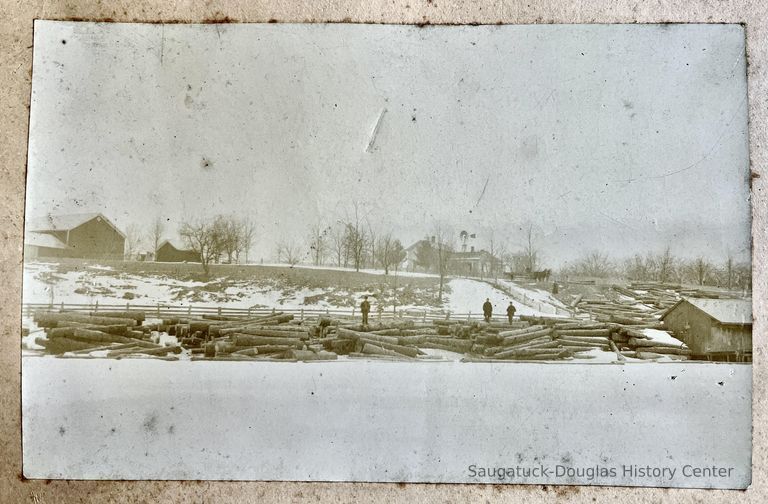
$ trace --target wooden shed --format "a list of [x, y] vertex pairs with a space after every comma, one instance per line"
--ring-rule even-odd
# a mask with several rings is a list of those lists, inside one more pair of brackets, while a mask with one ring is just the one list
[[26, 258], [47, 257], [64, 257], [106, 259], [122, 259], [124, 254], [125, 236], [114, 224], [101, 213], [51, 215], [37, 219], [31, 219], [26, 223], [24, 248]]
[[158, 247], [155, 257], [155, 262], [200, 262], [200, 257], [199, 253], [185, 247], [180, 243], [169, 240], [164, 240]]
[[665, 326], [691, 349], [693, 358], [721, 361], [752, 361], [752, 320], [751, 299], [714, 299], [684, 298], [668, 309], [661, 318]]

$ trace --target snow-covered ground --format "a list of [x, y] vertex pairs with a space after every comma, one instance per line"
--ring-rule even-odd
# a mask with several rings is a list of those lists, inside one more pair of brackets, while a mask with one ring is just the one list
[[[350, 272], [355, 272], [378, 275], [385, 275], [385, 271], [382, 269], [375, 269], [365, 268], [358, 270], [354, 268], [323, 265], [319, 265], [299, 264], [291, 265], [283, 263], [264, 263], [259, 266], [282, 267], [288, 267], [300, 269], [323, 270]], [[430, 273], [402, 271], [396, 271], [391, 268], [389, 275], [402, 277], [425, 278], [439, 278], [439, 275]]]
[[[80, 268], [59, 272], [55, 263], [26, 263], [24, 269], [23, 299], [25, 303], [80, 304], [136, 304], [153, 305], [159, 303], [164, 305], [238, 308], [261, 307], [299, 310], [350, 309], [358, 305], [363, 295], [374, 293], [368, 291], [337, 288], [290, 287], [268, 279], [257, 281], [227, 279], [226, 277], [213, 278], [208, 282], [182, 280], [158, 273], [136, 274], [115, 271], [109, 267], [98, 265], [84, 265]], [[552, 314], [551, 310], [544, 309], [540, 311], [520, 303], [486, 282], [470, 279], [456, 278], [448, 281], [448, 290], [442, 308], [426, 307], [415, 304], [400, 304], [397, 309], [419, 311], [447, 311], [458, 314], [482, 314], [482, 305], [486, 298], [491, 298], [496, 316], [505, 316], [508, 303], [513, 300], [519, 315], [533, 315]], [[524, 289], [509, 282], [508, 288], [513, 288], [532, 299], [548, 299], [546, 292]], [[403, 276], [429, 276], [424, 274], [399, 272]], [[373, 314], [378, 311], [376, 299], [371, 298]], [[391, 306], [383, 306], [387, 311]]]
[[[22, 402], [24, 475], [30, 478], [220, 479], [493, 482], [498, 480], [472, 478], [466, 469], [469, 463], [484, 467], [536, 466], [617, 467], [617, 477], [603, 478], [541, 476], [505, 482], [549, 484], [634, 484], [654, 486], [732, 487], [749, 485], [751, 454], [751, 365], [679, 362], [664, 364], [590, 365], [424, 362], [417, 363], [348, 361], [306, 363], [226, 362], [91, 359], [53, 359], [29, 357], [22, 360]], [[678, 468], [677, 479], [626, 478], [620, 467], [631, 464]], [[681, 478], [681, 464], [710, 466], [733, 467], [730, 478]]]
[[522, 304], [502, 291], [485, 282], [469, 279], [456, 278], [449, 281], [450, 293], [444, 307], [454, 313], [470, 313], [482, 316], [482, 306], [486, 299], [489, 299], [493, 306], [493, 312], [495, 316], [506, 316], [506, 309], [511, 301], [516, 307], [516, 315], [534, 315], [551, 314], [551, 312], [543, 312]]

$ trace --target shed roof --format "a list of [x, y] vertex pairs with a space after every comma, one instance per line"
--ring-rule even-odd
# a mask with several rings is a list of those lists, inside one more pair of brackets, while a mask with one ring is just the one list
[[723, 324], [751, 325], [753, 320], [751, 299], [721, 299], [699, 298], [683, 298], [674, 305], [662, 316], [662, 320], [681, 303], [686, 302]]
[[185, 245], [182, 241], [175, 239], [164, 239], [158, 246], [158, 250], [167, 244], [168, 244], [175, 249], [179, 251], [186, 251], [193, 252], [193, 250]]
[[94, 213], [83, 213], [56, 215], [50, 214], [44, 217], [38, 218], [31, 218], [26, 223], [26, 228], [28, 231], [39, 232], [65, 231], [74, 229], [98, 217], [102, 219], [122, 236], [126, 237], [112, 222], [101, 213], [96, 212]]
[[24, 244], [27, 245], [50, 248], [63, 249], [69, 248], [66, 244], [51, 234], [34, 232], [28, 232], [25, 236]]

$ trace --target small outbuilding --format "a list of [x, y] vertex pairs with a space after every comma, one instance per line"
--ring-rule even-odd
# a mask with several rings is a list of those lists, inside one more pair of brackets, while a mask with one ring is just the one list
[[155, 255], [155, 262], [201, 262], [200, 254], [186, 247], [182, 244], [178, 242], [170, 240], [165, 240], [159, 245]]
[[718, 361], [752, 362], [752, 318], [751, 299], [714, 299], [684, 298], [668, 309], [661, 318], [664, 324], [673, 334], [690, 348], [693, 358]]

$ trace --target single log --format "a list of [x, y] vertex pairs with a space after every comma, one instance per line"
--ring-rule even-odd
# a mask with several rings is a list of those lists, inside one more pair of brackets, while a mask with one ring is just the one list
[[230, 336], [233, 334], [249, 334], [253, 336], [264, 336], [270, 338], [293, 338], [297, 339], [306, 338], [309, 336], [309, 332], [281, 331], [274, 331], [267, 329], [263, 329], [252, 327], [244, 327], [235, 332], [220, 333], [221, 336]]
[[331, 342], [326, 348], [333, 351], [338, 354], [347, 354], [351, 353], [355, 351], [356, 344], [356, 340], [350, 339], [339, 339]]
[[575, 343], [591, 344], [596, 345], [608, 345], [610, 340], [606, 337], [579, 337], [559, 336], [556, 341], [563, 341]]
[[550, 328], [513, 336], [504, 337], [503, 346], [508, 346], [527, 341], [543, 336], [548, 336], [553, 332]]
[[50, 340], [41, 338], [36, 338], [35, 343], [45, 348], [48, 353], [55, 354], [62, 354], [62, 353], [88, 349], [96, 347], [98, 345], [92, 342], [85, 342], [62, 337]]
[[74, 333], [75, 329], [96, 330], [106, 333], [117, 335], [125, 335], [129, 326], [123, 325], [103, 326], [82, 324], [84, 325], [81, 325], [69, 327], [62, 327], [59, 325], [53, 328], [49, 328], [46, 332], [50, 338], [63, 337], [71, 337]]
[[503, 331], [498, 333], [498, 337], [502, 338], [511, 337], [522, 335], [543, 330], [550, 330], [543, 325], [534, 325], [526, 328], [507, 331]]
[[86, 323], [90, 325], [97, 325], [110, 326], [118, 324], [132, 326], [138, 325], [135, 319], [111, 317], [103, 317], [91, 316], [84, 314], [69, 312], [58, 312], [36, 311], [32, 319], [41, 327], [56, 327], [59, 321], [69, 321]]
[[469, 352], [473, 344], [471, 340], [458, 339], [454, 338], [449, 338], [434, 336], [429, 336], [425, 338], [425, 343], [437, 344], [452, 348], [456, 351], [461, 352]]
[[405, 346], [383, 342], [379, 342], [365, 338], [359, 338], [357, 341], [356, 351], [362, 351], [362, 347], [366, 344], [377, 346], [411, 357], [415, 357], [422, 353], [418, 348]]
[[246, 334], [233, 333], [231, 336], [231, 340], [238, 346], [280, 345], [286, 345], [295, 348], [303, 348], [304, 344], [299, 338], [279, 337], [271, 337]]
[[554, 328], [558, 331], [571, 330], [581, 330], [602, 329], [606, 329], [606, 324], [602, 323], [572, 323], [568, 323], [560, 324], [555, 324]]
[[375, 345], [370, 343], [365, 343], [362, 348], [360, 353], [365, 354], [372, 354], [390, 356], [394, 356], [404, 358], [408, 358], [408, 357], [392, 350], [386, 349], [380, 346]]
[[492, 347], [500, 349], [497, 351], [503, 351], [510, 350], [514, 348], [518, 348], [532, 344], [536, 344], [540, 343], [554, 341], [550, 334], [545, 334], [536, 337], [532, 339], [525, 339], [508, 345], [504, 345], [497, 347]]
[[136, 320], [139, 324], [143, 322], [146, 318], [145, 311], [93, 311], [88, 314], [94, 317], [107, 317], [116, 318], [131, 319]]
[[413, 359], [398, 354], [392, 355], [384, 355], [372, 354], [354, 353], [355, 352], [348, 354], [349, 358], [356, 359], [376, 360], [385, 361], [413, 361]]
[[294, 350], [296, 349], [288, 351], [287, 356], [301, 361], [333, 360], [337, 360], [338, 356], [334, 353], [325, 351], [315, 352], [308, 350]]
[[690, 350], [686, 348], [677, 348], [662, 346], [653, 346], [651, 347], [639, 347], [638, 350], [644, 352], [648, 352], [669, 355], [682, 355], [687, 356], [691, 354]]
[[369, 333], [354, 331], [348, 329], [342, 328], [337, 329], [337, 336], [344, 338], [353, 339], [366, 338], [371, 340], [393, 344], [398, 344], [399, 340], [398, 337], [392, 336], [385, 336]]
[[584, 330], [571, 329], [565, 330], [557, 329], [556, 333], [558, 337], [562, 336], [569, 337], [608, 337], [611, 333], [610, 329], [604, 328], [606, 329], [582, 329]]
[[623, 325], [646, 325], [655, 321], [653, 319], [643, 318], [635, 318], [623, 317], [615, 315], [610, 315], [609, 320]]
[[119, 350], [111, 351], [107, 353], [107, 357], [119, 357], [132, 354], [137, 354], [159, 356], [166, 355], [170, 353], [175, 354], [179, 354], [182, 350], [179, 346], [173, 345], [173, 346], [150, 348], [143, 348]]
[[647, 335], [644, 333], [642, 331], [628, 328], [623, 328], [620, 332], [621, 334], [626, 336], [630, 338], [643, 339], [649, 339]]
[[564, 351], [562, 348], [533, 348], [531, 349], [517, 349], [509, 350], [495, 354], [493, 358], [506, 358], [512, 356], [543, 355], [556, 355]]
[[573, 356], [573, 354], [567, 350], [563, 350], [558, 353], [545, 353], [526, 355], [512, 355], [503, 358], [506, 360], [521, 360], [525, 361], [532, 360], [558, 360], [569, 357]]
[[625, 361], [626, 359], [624, 355], [620, 352], [616, 345], [613, 341], [610, 341], [609, 344], [611, 350], [617, 355], [617, 359], [620, 361]]
[[93, 330], [74, 328], [70, 339], [75, 339], [77, 340], [97, 343], [107, 343], [111, 342], [122, 343], [131, 343], [136, 339], [134, 338]]
[[650, 339], [642, 339], [630, 337], [628, 341], [628, 345], [634, 347], [666, 347], [679, 349], [685, 347], [684, 343], [681, 342], [678, 344], [657, 341]]
[[398, 345], [419, 345], [425, 342], [427, 337], [432, 335], [426, 334], [428, 335], [424, 335], [402, 336], [398, 337]]

